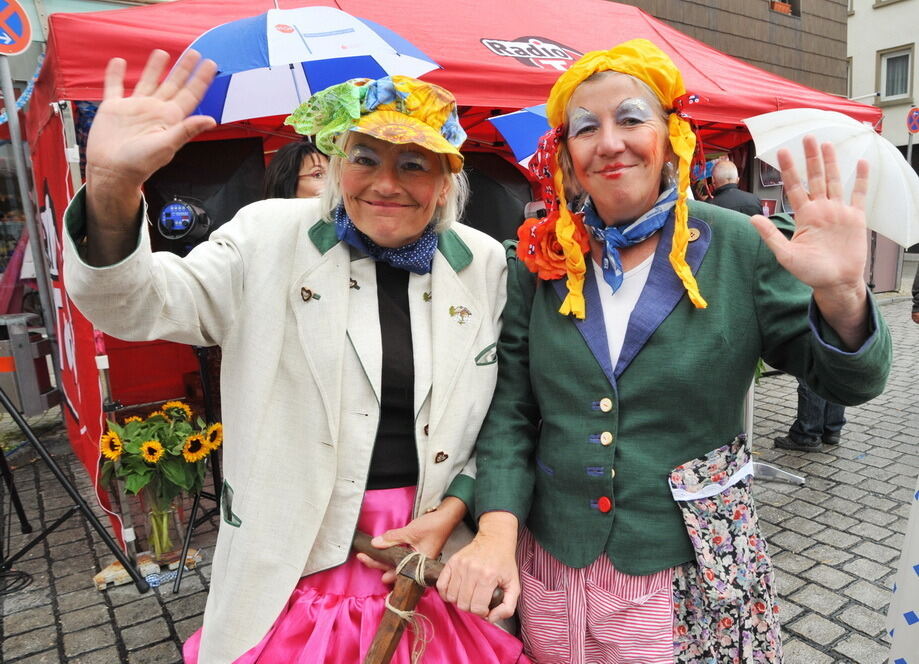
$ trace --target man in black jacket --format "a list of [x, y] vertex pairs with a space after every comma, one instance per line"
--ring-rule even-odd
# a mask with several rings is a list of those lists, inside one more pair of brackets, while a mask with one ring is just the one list
[[739, 189], [738, 184], [739, 178], [736, 164], [726, 159], [722, 159], [715, 163], [712, 170], [712, 181], [715, 188], [713, 197], [709, 202], [716, 205], [734, 210], [748, 215], [763, 214], [762, 204], [758, 198], [751, 193]]

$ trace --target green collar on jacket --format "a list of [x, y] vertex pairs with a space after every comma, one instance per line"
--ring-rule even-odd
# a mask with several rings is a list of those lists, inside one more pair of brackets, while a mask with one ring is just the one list
[[[455, 272], [459, 272], [470, 264], [473, 258], [473, 253], [465, 243], [455, 231], [449, 229], [438, 236], [438, 248]], [[333, 224], [324, 220], [320, 220], [310, 228], [308, 235], [318, 250], [323, 254], [340, 242], [338, 238]]]

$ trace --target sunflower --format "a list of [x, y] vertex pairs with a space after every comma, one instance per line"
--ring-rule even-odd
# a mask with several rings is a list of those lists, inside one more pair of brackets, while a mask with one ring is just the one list
[[165, 451], [159, 440], [147, 440], [140, 446], [141, 455], [146, 462], [155, 464], [160, 460], [165, 453]]
[[132, 422], [142, 422], [143, 420], [144, 419], [138, 416], [130, 416], [124, 420], [123, 424], [126, 425]]
[[205, 437], [199, 433], [187, 437], [184, 445], [182, 451], [183, 456], [187, 462], [194, 463], [206, 457], [211, 449], [207, 446]]
[[169, 401], [162, 405], [162, 410], [170, 419], [190, 421], [192, 416], [192, 409], [186, 404], [179, 401]]
[[118, 460], [123, 451], [123, 444], [120, 438], [116, 432], [110, 430], [100, 438], [100, 450], [103, 456], [113, 461]]
[[215, 450], [222, 444], [223, 438], [223, 430], [221, 422], [213, 423], [207, 428], [205, 436], [206, 438], [205, 443], [210, 450]]
[[162, 410], [158, 410], [151, 413], [147, 416], [146, 420], [149, 421], [154, 418], [162, 418], [165, 422], [169, 420], [168, 416]]

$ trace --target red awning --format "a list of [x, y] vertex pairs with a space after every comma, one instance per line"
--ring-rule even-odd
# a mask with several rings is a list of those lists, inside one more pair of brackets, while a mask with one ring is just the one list
[[[350, 13], [385, 25], [408, 39], [444, 67], [423, 77], [452, 90], [461, 106], [508, 110], [543, 103], [561, 67], [585, 51], [607, 48], [631, 38], [646, 37], [669, 54], [683, 73], [688, 91], [699, 96], [691, 111], [709, 145], [729, 147], [749, 139], [741, 120], [751, 116], [784, 108], [811, 107], [838, 111], [877, 125], [882, 110], [815, 90], [730, 57], [686, 35], [634, 7], [603, 0], [566, 0], [562, 1], [504, 0], [484, 4], [481, 0], [452, 0], [446, 3], [411, 0], [339, 0], [335, 2], [300, 0], [279, 0], [281, 9], [309, 5], [335, 6]], [[50, 16], [49, 50], [33, 109], [53, 100], [100, 100], [102, 93], [102, 74], [107, 60], [115, 55], [128, 58], [128, 85], [133, 85], [149, 50], [157, 46], [176, 56], [201, 33], [218, 24], [273, 9], [274, 0], [179, 0], [156, 5], [91, 13], [57, 13]], [[30, 125], [43, 124], [42, 118], [32, 118]]]

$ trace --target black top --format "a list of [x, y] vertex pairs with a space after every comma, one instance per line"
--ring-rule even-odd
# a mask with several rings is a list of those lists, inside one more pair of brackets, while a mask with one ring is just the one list
[[755, 214], [763, 214], [762, 204], [758, 198], [752, 193], [739, 189], [737, 184], [733, 183], [729, 183], [720, 187], [714, 191], [714, 196], [709, 202], [718, 206], [734, 210], [751, 216]]
[[409, 272], [377, 261], [376, 270], [380, 326], [382, 345], [381, 412], [369, 473], [367, 489], [382, 489], [416, 485], [419, 471], [414, 432], [414, 366], [408, 294]]

